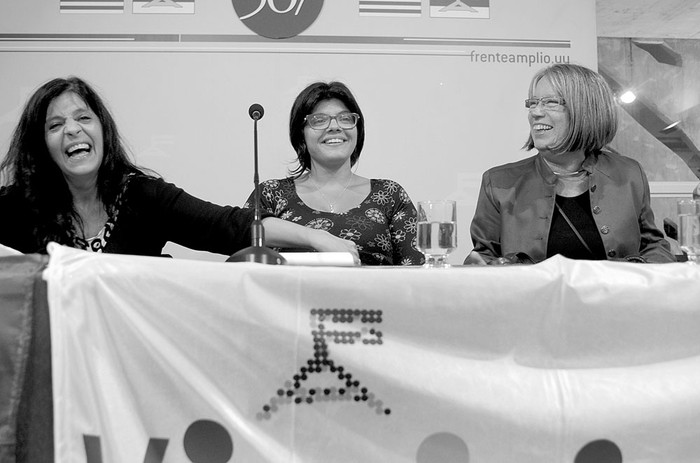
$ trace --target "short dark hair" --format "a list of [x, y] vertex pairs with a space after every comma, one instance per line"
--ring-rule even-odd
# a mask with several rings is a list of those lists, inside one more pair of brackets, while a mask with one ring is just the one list
[[[597, 154], [609, 143], [613, 140], [618, 128], [618, 110], [612, 90], [602, 76], [596, 72], [583, 66], [574, 64], [555, 64], [538, 71], [531, 80], [528, 96], [531, 99], [535, 87], [540, 80], [545, 79], [549, 82], [558, 95], [564, 98], [565, 102], [564, 108], [569, 115], [570, 123], [567, 135], [558, 146], [552, 148], [557, 151], [564, 152], [582, 150], [587, 154]], [[523, 147], [527, 150], [534, 148], [534, 142], [530, 134], [526, 143]]]
[[344, 83], [336, 81], [330, 82], [314, 82], [301, 91], [295, 100], [290, 112], [289, 133], [291, 143], [297, 155], [298, 168], [289, 171], [293, 176], [298, 177], [311, 168], [311, 161], [304, 135], [304, 130], [306, 123], [305, 117], [310, 114], [319, 103], [331, 99], [339, 99], [352, 112], [357, 113], [360, 117], [357, 124], [357, 142], [350, 159], [352, 166], [357, 162], [364, 144], [365, 134], [364, 116], [353, 94]]

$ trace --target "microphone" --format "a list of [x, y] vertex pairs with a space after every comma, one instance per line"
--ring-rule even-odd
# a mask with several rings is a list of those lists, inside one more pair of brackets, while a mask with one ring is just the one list
[[259, 120], [263, 117], [264, 113], [264, 109], [260, 104], [254, 103], [256, 104], [251, 105], [248, 112], [249, 112], [250, 117], [255, 121]]
[[256, 103], [251, 105], [248, 111], [249, 115], [254, 121], [254, 219], [251, 225], [252, 245], [240, 250], [229, 257], [225, 262], [253, 262], [267, 264], [285, 264], [286, 260], [277, 252], [269, 248], [264, 245], [264, 229], [261, 218], [261, 205], [259, 180], [258, 157], [258, 141], [257, 124], [264, 114], [264, 108], [259, 104]]

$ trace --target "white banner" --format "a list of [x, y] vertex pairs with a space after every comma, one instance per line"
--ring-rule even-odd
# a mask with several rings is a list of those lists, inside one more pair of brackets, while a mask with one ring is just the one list
[[47, 274], [52, 327], [56, 462], [176, 462], [403, 463], [698, 462], [700, 450], [700, 269], [686, 264], [649, 265], [552, 259], [534, 266], [453, 268], [441, 272], [417, 268], [319, 268], [232, 264], [95, 254], [54, 246]]

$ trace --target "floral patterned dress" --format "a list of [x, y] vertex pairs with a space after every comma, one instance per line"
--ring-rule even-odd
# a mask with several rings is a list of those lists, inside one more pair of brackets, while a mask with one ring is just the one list
[[[292, 178], [266, 180], [260, 185], [262, 210], [267, 211], [282, 219], [312, 228], [326, 230], [333, 235], [356, 242], [362, 265], [420, 265], [424, 263], [424, 256], [416, 248], [417, 212], [410, 198], [404, 189], [395, 181], [383, 179], [370, 179], [370, 194], [357, 206], [345, 212], [337, 213], [315, 210], [306, 205], [298, 195]], [[254, 191], [247, 200], [245, 207], [251, 208], [254, 203]]]

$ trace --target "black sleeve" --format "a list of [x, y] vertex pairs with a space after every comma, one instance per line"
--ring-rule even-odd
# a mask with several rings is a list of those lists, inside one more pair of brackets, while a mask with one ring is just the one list
[[16, 250], [27, 254], [41, 252], [45, 254], [46, 250], [37, 244], [34, 230], [35, 226], [30, 214], [28, 207], [17, 190], [10, 187], [2, 187], [0, 190], [0, 244], [10, 247]]
[[108, 252], [115, 252], [131, 254], [159, 255], [164, 245], [169, 241], [193, 249], [229, 255], [251, 244], [250, 226], [254, 215], [253, 210], [230, 206], [221, 206], [196, 198], [177, 186], [159, 179], [147, 177], [137, 177], [130, 181], [125, 194], [125, 200], [117, 218], [113, 234], [108, 243]]

